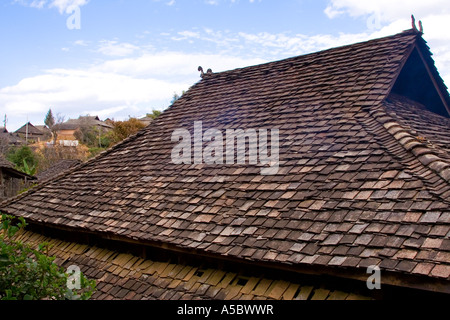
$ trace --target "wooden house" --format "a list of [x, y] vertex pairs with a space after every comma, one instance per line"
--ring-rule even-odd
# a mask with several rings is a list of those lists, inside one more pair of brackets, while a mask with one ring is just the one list
[[[21, 237], [28, 242], [46, 241], [55, 244], [50, 251], [63, 266], [78, 265], [87, 276], [98, 280], [94, 299], [382, 299], [449, 297], [450, 288], [450, 98], [421, 32], [411, 29], [395, 35], [264, 64], [217, 73], [208, 73], [148, 127], [97, 157], [2, 205], [1, 211], [26, 218], [31, 227]], [[197, 123], [202, 123], [201, 134], [234, 130], [279, 130], [279, 168], [275, 174], [261, 174], [261, 169], [272, 165], [267, 162], [232, 164], [188, 161], [173, 161], [173, 151], [179, 142], [173, 132], [195, 133]], [[368, 285], [371, 270], [380, 270], [380, 289]], [[213, 141], [203, 138], [200, 145], [204, 154]], [[190, 150], [200, 148], [191, 141]]]

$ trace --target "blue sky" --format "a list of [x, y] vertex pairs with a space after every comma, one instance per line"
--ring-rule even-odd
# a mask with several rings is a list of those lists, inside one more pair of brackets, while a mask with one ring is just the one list
[[26, 122], [27, 117], [33, 124], [42, 124], [48, 108], [68, 119], [85, 114], [98, 115], [102, 118], [125, 119], [129, 116], [142, 116], [153, 109], [162, 110], [167, 107], [174, 93], [187, 89], [200, 79], [197, 69], [199, 65], [217, 72], [289, 57], [397, 33], [411, 27], [409, 14], [413, 13], [424, 22], [425, 37], [433, 51], [438, 68], [446, 82], [450, 83], [450, 36], [446, 30], [450, 29], [450, 0], [381, 0], [377, 1], [353, 0], [110, 0], [1, 0], [0, 8], [0, 117], [8, 116], [7, 128], [12, 132]]

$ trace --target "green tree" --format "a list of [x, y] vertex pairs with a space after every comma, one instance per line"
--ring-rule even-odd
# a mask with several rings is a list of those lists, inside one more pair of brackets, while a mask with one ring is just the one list
[[44, 122], [46, 126], [50, 129], [52, 129], [55, 124], [55, 119], [54, 117], [51, 109], [50, 108], [46, 116]]
[[175, 91], [174, 94], [170, 103], [172, 105], [174, 103], [183, 96], [186, 92], [184, 89], [181, 94], [182, 95], [178, 95]]
[[152, 113], [148, 113], [147, 112], [146, 117], [154, 119], [158, 118], [161, 114], [162, 112], [158, 110], [152, 110]]
[[48, 256], [49, 245], [45, 243], [40, 244], [37, 249], [33, 249], [31, 246], [16, 239], [16, 234], [25, 228], [26, 224], [25, 220], [21, 218], [16, 219], [12, 216], [2, 215], [0, 223], [0, 300], [40, 300], [44, 299], [57, 300], [75, 299], [84, 300], [88, 300], [92, 295], [96, 288], [96, 284], [94, 280], [89, 280], [81, 272], [79, 275], [79, 286], [71, 286], [70, 284], [73, 279], [73, 274], [66, 273], [65, 270], [54, 263], [55, 258]]
[[28, 174], [33, 175], [36, 173], [36, 169], [38, 165], [38, 158], [33, 151], [29, 146], [24, 145], [24, 146], [12, 148], [7, 155], [7, 159], [15, 165], [17, 170], [19, 170]]

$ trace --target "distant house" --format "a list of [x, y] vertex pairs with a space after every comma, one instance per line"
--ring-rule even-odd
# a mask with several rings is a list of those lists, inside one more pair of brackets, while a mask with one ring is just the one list
[[112, 126], [104, 121], [101, 121], [98, 116], [81, 116], [77, 119], [71, 119], [61, 124], [57, 125], [57, 139], [60, 141], [64, 141], [60, 144], [64, 145], [71, 144], [66, 141], [73, 141], [77, 140], [76, 135], [76, 131], [82, 128], [90, 128], [94, 127], [99, 133], [104, 133], [104, 132], [112, 129]]
[[44, 132], [39, 129], [35, 126], [28, 122], [20, 128], [14, 132], [19, 135], [19, 137], [25, 140], [26, 142], [31, 143], [39, 142], [44, 140]]
[[28, 186], [34, 181], [36, 180], [36, 178], [15, 169], [13, 164], [0, 156], [0, 202], [8, 198], [16, 196], [19, 192]]
[[25, 143], [25, 140], [20, 137], [19, 134], [15, 133], [11, 133], [4, 127], [0, 127], [0, 153], [2, 154], [11, 146], [19, 146]]
[[113, 120], [109, 118], [107, 118], [104, 122], [108, 125], [112, 127], [113, 127], [114, 123], [114, 120]]
[[154, 118], [146, 116], [147, 117], [140, 118], [139, 121], [141, 121], [143, 123], [147, 126], [154, 121]]
[[35, 125], [35, 127], [43, 133], [43, 135], [42, 139], [45, 141], [50, 140], [52, 137], [52, 133], [50, 129], [50, 128], [45, 125]]

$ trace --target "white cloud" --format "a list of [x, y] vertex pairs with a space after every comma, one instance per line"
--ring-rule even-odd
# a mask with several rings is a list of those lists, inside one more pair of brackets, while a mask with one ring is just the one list
[[48, 0], [13, 0], [13, 3], [16, 3], [25, 6], [34, 8], [41, 9], [45, 6]]
[[133, 106], [127, 105], [123, 105], [121, 106], [108, 108], [99, 110], [97, 109], [87, 109], [81, 112], [80, 115], [95, 115], [99, 117], [101, 119], [111, 118], [111, 115], [113, 115], [124, 110], [131, 111], [138, 111], [139, 109]]
[[[213, 50], [244, 57], [255, 57], [264, 60], [276, 60], [349, 44], [392, 35], [411, 28], [411, 18], [407, 15], [388, 22], [381, 23], [375, 28], [368, 28], [362, 32], [358, 33], [321, 34], [311, 35], [287, 33], [271, 33], [267, 32], [253, 33], [243, 32], [233, 33], [218, 31], [209, 28], [181, 31], [174, 36], [170, 36], [171, 40], [188, 42], [201, 45], [204, 50], [208, 50], [208, 44], [212, 46]], [[444, 7], [443, 10], [435, 9], [436, 13], [416, 18], [422, 20], [424, 27], [424, 38], [428, 43], [434, 55], [433, 57], [444, 81], [450, 85], [450, 33], [446, 31], [450, 29], [450, 15]], [[370, 14], [379, 9], [375, 7], [369, 7], [373, 9], [364, 11]], [[336, 9], [353, 11], [352, 8], [336, 7]], [[353, 12], [363, 12], [359, 9]], [[358, 7], [360, 2], [355, 1]]]
[[98, 51], [99, 52], [105, 55], [110, 56], [117, 56], [121, 57], [128, 56], [132, 54], [137, 50], [140, 48], [136, 46], [129, 43], [119, 43], [118, 41], [104, 40], [99, 43], [101, 44], [100, 45]]
[[181, 39], [192, 38], [200, 38], [200, 34], [199, 32], [187, 31], [181, 31], [177, 33], [183, 38], [179, 38]]
[[75, 7], [79, 7], [83, 6], [87, 4], [89, 0], [51, 0], [49, 7], [52, 8], [54, 7], [58, 9], [61, 14], [67, 11], [68, 8]]
[[353, 34], [340, 34], [336, 36], [327, 34], [321, 34], [310, 36], [304, 34], [280, 33], [271, 33], [267, 32], [253, 33], [241, 32], [235, 33], [216, 31], [209, 28], [206, 28], [200, 31], [180, 31], [175, 36], [171, 36], [170, 39], [176, 41], [187, 41], [190, 43], [197, 41], [201, 44], [203, 48], [207, 48], [206, 44], [210, 43], [223, 53], [228, 53], [236, 55], [257, 57], [264, 60], [268, 60], [279, 59], [317, 51], [322, 49], [326, 49], [337, 46], [354, 43], [360, 41], [367, 40], [371, 35], [367, 33]]
[[161, 52], [159, 53], [148, 53], [136, 58], [131, 58], [111, 60], [93, 68], [93, 70], [100, 72], [112, 72], [116, 74], [121, 74], [134, 77], [143, 78], [150, 76], [160, 79], [172, 79], [179, 78], [198, 79], [197, 67], [201, 64], [205, 69], [212, 68], [214, 72], [218, 72], [259, 63], [265, 62], [265, 60], [256, 58], [248, 59], [217, 54], [191, 54], [176, 52]]
[[421, 0], [398, 0], [394, 1], [390, 0], [364, 1], [358, 0], [331, 0], [325, 11], [329, 18], [333, 18], [340, 15], [347, 14], [352, 17], [358, 17], [367, 15], [378, 14], [383, 21], [392, 22], [398, 19], [408, 18], [412, 13], [417, 17], [424, 17], [437, 12], [442, 13], [449, 13], [450, 9], [450, 2], [447, 0], [429, 0], [425, 1]]
[[136, 58], [128, 58], [112, 60], [84, 69], [55, 69], [47, 70], [41, 74], [24, 79], [15, 85], [0, 89], [0, 103], [3, 112], [7, 114], [10, 120], [9, 128], [20, 127], [29, 115], [31, 122], [37, 124], [42, 123], [44, 115], [51, 106], [56, 115], [59, 111], [67, 117], [74, 118], [81, 114], [98, 115], [102, 118], [125, 118], [129, 115], [134, 116], [144, 115], [154, 108], [162, 109], [167, 107], [174, 93], [186, 90], [201, 78], [197, 69], [200, 64], [217, 72], [262, 62], [260, 59], [244, 59], [217, 55], [187, 54], [176, 52], [163, 52], [165, 53], [146, 54]]
[[80, 7], [85, 5], [90, 1], [88, 0], [14, 0], [14, 3], [17, 3], [29, 7], [41, 9], [45, 7], [52, 8], [57, 8], [62, 15], [68, 8], [76, 6], [76, 7]]
[[86, 41], [82, 40], [78, 40], [74, 42], [74, 45], [79, 46], [88, 46], [88, 43]]
[[33, 0], [30, 5], [30, 7], [32, 7], [40, 9], [44, 7], [46, 1], [44, 0]]
[[[222, 2], [227, 2], [229, 1], [219, 0], [204, 0], [204, 3], [210, 5], [218, 5]], [[241, 0], [229, 0], [232, 4], [241, 2], [239, 1]], [[250, 4], [251, 3], [255, 3], [257, 1], [255, 0], [248, 0]], [[261, 2], [263, 0], [258, 0], [258, 2]]]

